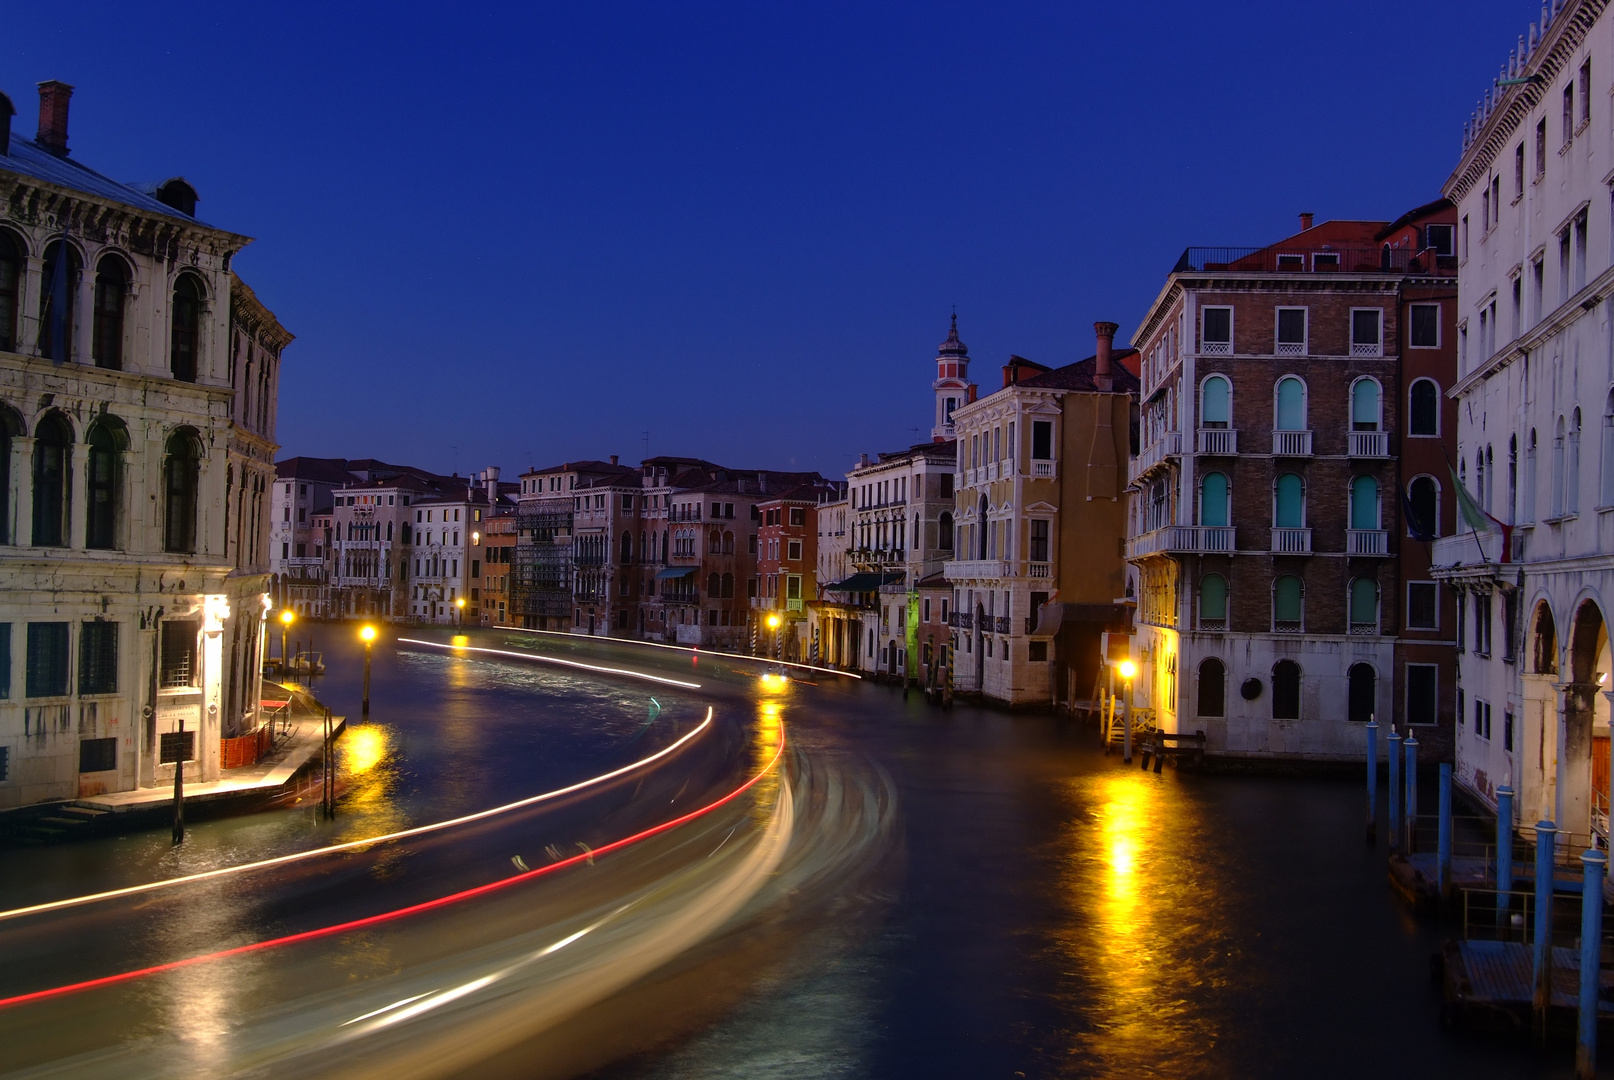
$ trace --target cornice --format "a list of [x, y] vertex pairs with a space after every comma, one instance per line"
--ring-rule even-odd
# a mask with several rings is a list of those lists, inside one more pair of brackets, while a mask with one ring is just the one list
[[1477, 384], [1489, 378], [1498, 371], [1536, 349], [1579, 319], [1588, 315], [1605, 296], [1614, 292], [1614, 266], [1611, 266], [1550, 313], [1547, 318], [1456, 382], [1447, 393], [1448, 398], [1459, 399]]
[[196, 251], [205, 251], [226, 261], [251, 242], [252, 238], [212, 226], [147, 213], [123, 203], [0, 169], [0, 214], [20, 224], [53, 229], [68, 228], [74, 235], [85, 236], [103, 243], [114, 243], [139, 253], [176, 262], [186, 246]]

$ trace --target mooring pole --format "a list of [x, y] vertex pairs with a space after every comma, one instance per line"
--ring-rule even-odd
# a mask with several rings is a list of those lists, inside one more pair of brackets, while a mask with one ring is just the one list
[[1554, 849], [1556, 829], [1553, 821], [1543, 820], [1536, 825], [1535, 904], [1533, 963], [1533, 998], [1536, 1037], [1540, 1041], [1545, 1041], [1547, 1017], [1551, 1002], [1551, 955]]
[[1402, 838], [1401, 815], [1402, 788], [1400, 782], [1401, 760], [1401, 737], [1392, 724], [1387, 740], [1388, 778], [1388, 809], [1389, 815], [1388, 830], [1391, 853], [1400, 852]]
[[1451, 887], [1452, 855], [1452, 798], [1451, 767], [1450, 763], [1440, 763], [1439, 768], [1439, 810], [1437, 855], [1438, 861], [1438, 887], [1442, 905], [1447, 903]]
[[1601, 927], [1604, 898], [1603, 884], [1608, 861], [1605, 853], [1594, 848], [1582, 853], [1583, 881], [1579, 983], [1579, 1002], [1576, 1059], [1576, 1080], [1595, 1080], [1596, 1044], [1600, 990]]
[[1416, 845], [1415, 825], [1418, 805], [1417, 770], [1417, 755], [1418, 741], [1410, 731], [1403, 745], [1406, 756], [1405, 769], [1406, 795], [1404, 802], [1405, 830], [1406, 835], [1404, 849], [1409, 854], [1414, 852]]
[[184, 720], [182, 713], [178, 721], [179, 744], [178, 757], [175, 762], [174, 809], [171, 835], [173, 844], [183, 843], [185, 832], [185, 827], [183, 811], [183, 776], [184, 756], [183, 752]]
[[1366, 841], [1370, 844], [1376, 843], [1377, 795], [1377, 744], [1378, 726], [1375, 719], [1371, 718], [1366, 728], [1367, 792]]
[[1125, 679], [1124, 684], [1124, 691], [1121, 704], [1121, 712], [1123, 732], [1123, 763], [1130, 764], [1132, 757], [1132, 733], [1130, 721], [1130, 679]]
[[1512, 842], [1513, 838], [1513, 792], [1510, 786], [1504, 785], [1496, 790], [1498, 807], [1496, 849], [1496, 902], [1498, 926], [1499, 930], [1506, 926], [1511, 907], [1509, 894], [1513, 887]]

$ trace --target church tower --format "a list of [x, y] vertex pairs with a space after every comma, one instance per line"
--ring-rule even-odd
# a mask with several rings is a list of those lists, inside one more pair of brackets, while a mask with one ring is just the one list
[[933, 384], [936, 399], [935, 422], [932, 433], [933, 441], [942, 442], [954, 438], [953, 410], [973, 399], [974, 386], [968, 382], [969, 359], [966, 346], [958, 337], [956, 311], [952, 317], [952, 325], [946, 340], [940, 345], [937, 360], [937, 377]]

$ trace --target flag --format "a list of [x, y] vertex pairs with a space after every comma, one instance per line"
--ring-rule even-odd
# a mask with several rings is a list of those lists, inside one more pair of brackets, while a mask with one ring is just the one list
[[1467, 490], [1455, 471], [1448, 464], [1448, 469], [1456, 496], [1461, 516], [1470, 528], [1477, 533], [1481, 531], [1490, 531], [1494, 528], [1502, 533], [1502, 548], [1500, 561], [1505, 563], [1511, 561], [1511, 538], [1513, 527], [1488, 514]]
[[59, 365], [66, 359], [68, 335], [69, 301], [69, 267], [71, 252], [68, 242], [68, 233], [65, 227], [58, 245], [50, 285], [50, 323], [48, 330], [51, 349], [51, 359]]
[[1408, 524], [1409, 533], [1413, 539], [1424, 542], [1430, 542], [1436, 539], [1433, 523], [1422, 521], [1411, 500], [1409, 492], [1403, 491], [1402, 495], [1403, 505], [1403, 511]]

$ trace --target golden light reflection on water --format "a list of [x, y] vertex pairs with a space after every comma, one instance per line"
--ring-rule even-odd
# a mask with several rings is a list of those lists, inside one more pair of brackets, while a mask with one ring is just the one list
[[[757, 701], [757, 717], [753, 742], [753, 755], [754, 769], [764, 769], [773, 759], [783, 735], [783, 703], [777, 696], [764, 696]], [[779, 770], [775, 769], [765, 775], [754, 789], [756, 805], [771, 805], [779, 786]]]

